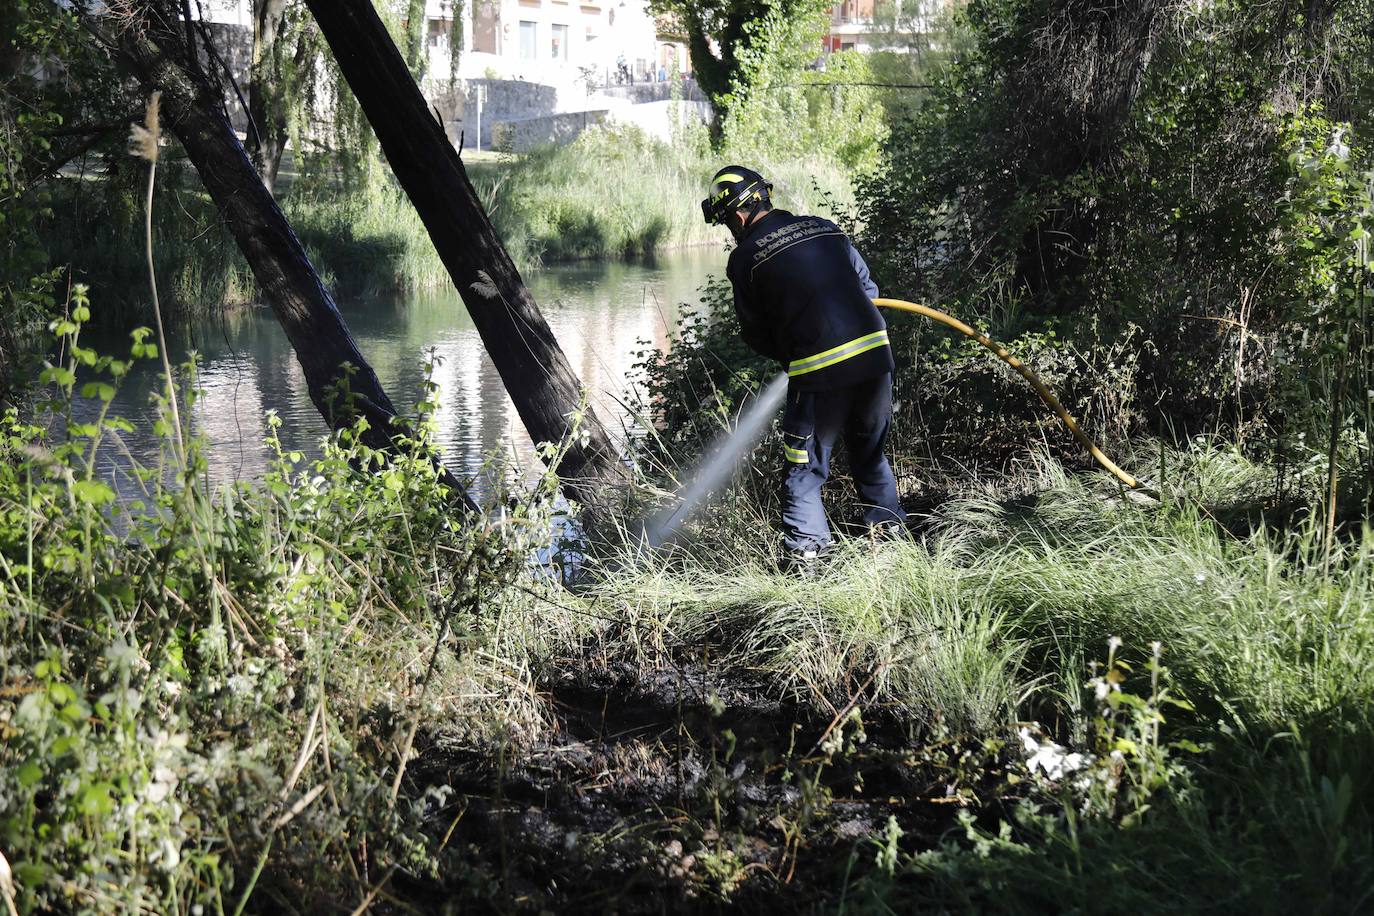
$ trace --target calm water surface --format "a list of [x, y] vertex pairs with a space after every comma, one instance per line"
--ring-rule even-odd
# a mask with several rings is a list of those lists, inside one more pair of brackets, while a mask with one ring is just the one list
[[[342, 301], [338, 304], [358, 343], [398, 408], [404, 411], [422, 398], [426, 355], [432, 351], [439, 361], [434, 378], [439, 387], [438, 435], [446, 464], [463, 477], [478, 473], [489, 455], [501, 455], [528, 469], [537, 466], [532, 445], [456, 291], [445, 290], [399, 298]], [[625, 403], [634, 397], [634, 367], [645, 344], [662, 349], [684, 303], [694, 303], [707, 274], [723, 272], [724, 255], [710, 248], [669, 254], [647, 263], [594, 263], [554, 266], [529, 275], [527, 281], [601, 419], [615, 432], [631, 425]], [[199, 353], [201, 395], [189, 412], [192, 429], [206, 440], [211, 480], [222, 483], [258, 478], [268, 465], [266, 414], [271, 410], [282, 418], [280, 433], [284, 448], [316, 455], [327, 429], [310, 400], [293, 351], [269, 309], [251, 309], [177, 328], [168, 341], [174, 363]], [[157, 361], [142, 361], [118, 393], [112, 411], [134, 422], [136, 430], [105, 451], [103, 471], [125, 498], [133, 496], [138, 486], [128, 472], [130, 463], [155, 464], [158, 448], [148, 396], [161, 385]], [[103, 354], [127, 354], [127, 338], [113, 335], [92, 342]]]

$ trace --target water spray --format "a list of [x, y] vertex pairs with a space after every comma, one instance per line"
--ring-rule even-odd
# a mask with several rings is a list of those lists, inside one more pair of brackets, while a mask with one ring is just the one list
[[[724, 431], [712, 446], [697, 472], [683, 493], [678, 507], [668, 515], [646, 525], [643, 535], [649, 546], [656, 547], [665, 542], [698, 506], [725, 483], [741, 455], [761, 439], [786, 393], [788, 377], [780, 373], [748, 405], [735, 429]], [[1158, 498], [1156, 491], [1115, 464], [1082, 429], [1054, 394], [1037, 374], [1004, 347], [953, 316], [930, 307], [898, 299], [878, 298], [872, 301], [879, 307], [915, 313], [943, 324], [976, 341], [1006, 363], [1025, 379], [1098, 463], [1128, 488]]]
[[786, 394], [788, 379], [787, 374], [780, 374], [755, 396], [745, 409], [734, 429], [727, 429], [717, 438], [681, 496], [681, 502], [671, 514], [650, 523], [645, 527], [644, 536], [650, 547], [657, 547], [667, 540], [700, 504], [717, 490], [730, 476], [741, 455], [756, 444], [763, 436], [771, 424], [772, 419]]

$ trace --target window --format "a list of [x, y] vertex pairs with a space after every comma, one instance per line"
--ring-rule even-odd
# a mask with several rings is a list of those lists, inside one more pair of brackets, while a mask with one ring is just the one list
[[493, 0], [472, 0], [472, 51], [493, 54], [499, 53], [499, 45], [498, 36], [501, 28], [499, 10], [499, 5]]
[[551, 55], [554, 60], [567, 61], [569, 56], [568, 40], [569, 36], [569, 26], [565, 24], [554, 24], [551, 28], [552, 33], [551, 48]]
[[522, 20], [519, 24], [519, 54], [521, 60], [533, 60], [537, 58], [537, 26], [535, 22]]
[[450, 20], [440, 19], [429, 19], [427, 29], [427, 46], [434, 49], [446, 49], [449, 43], [452, 24]]

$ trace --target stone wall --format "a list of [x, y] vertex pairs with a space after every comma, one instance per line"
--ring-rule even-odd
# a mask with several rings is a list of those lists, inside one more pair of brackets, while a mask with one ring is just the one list
[[669, 142], [673, 139], [675, 132], [691, 122], [709, 124], [711, 117], [711, 107], [707, 101], [664, 100], [623, 106], [613, 109], [611, 119], [617, 123], [632, 125], [661, 140]]
[[516, 152], [524, 152], [536, 147], [550, 144], [563, 145], [570, 142], [590, 126], [606, 123], [608, 114], [606, 110], [587, 111], [556, 114], [496, 123], [491, 145]]
[[466, 90], [462, 95], [462, 104], [454, 113], [458, 131], [450, 131], [455, 138], [462, 132], [466, 148], [477, 148], [477, 96], [479, 87], [486, 90], [481, 113], [481, 148], [488, 149], [497, 145], [496, 136], [498, 124], [555, 116], [560, 107], [560, 92], [555, 86], [516, 80], [474, 79], [466, 81]]

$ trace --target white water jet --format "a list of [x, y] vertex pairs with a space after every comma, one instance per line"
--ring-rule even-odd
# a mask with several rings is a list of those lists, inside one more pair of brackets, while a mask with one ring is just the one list
[[786, 394], [788, 379], [787, 374], [780, 374], [751, 400], [734, 429], [725, 431], [714, 443], [680, 495], [681, 502], [673, 512], [648, 524], [643, 534], [650, 548], [663, 544], [691, 514], [729, 479], [742, 455], [752, 448], [764, 434]]

